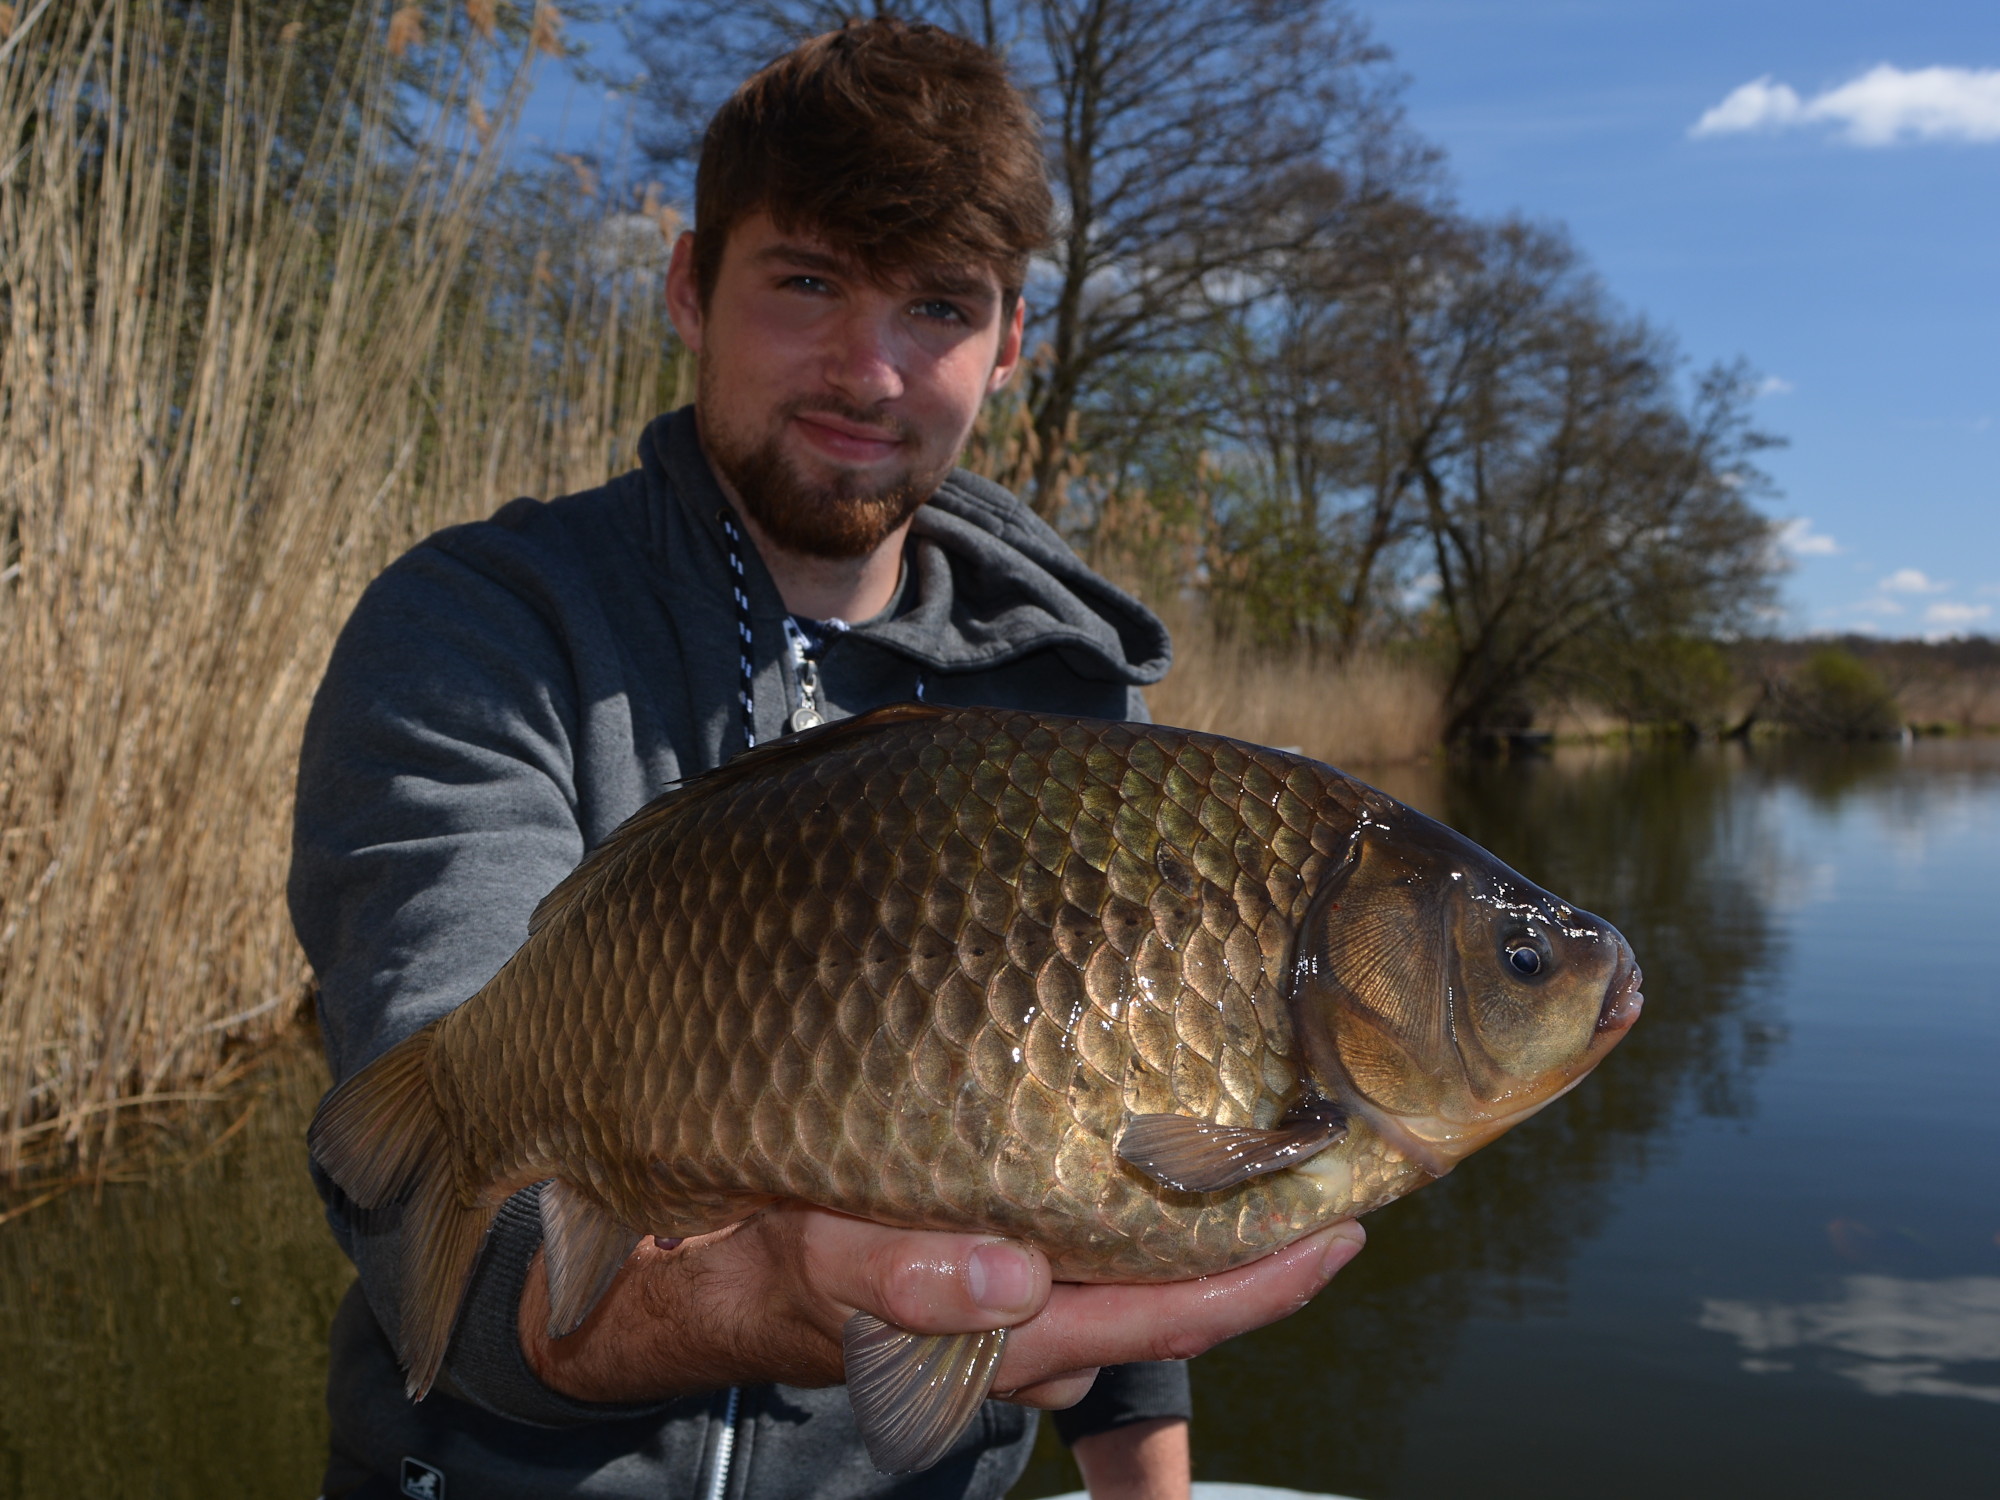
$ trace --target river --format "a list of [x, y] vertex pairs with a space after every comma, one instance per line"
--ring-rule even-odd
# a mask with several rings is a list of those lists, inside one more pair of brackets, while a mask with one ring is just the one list
[[[1444, 1180], [1370, 1218], [1371, 1246], [1310, 1309], [1196, 1362], [1198, 1475], [1388, 1500], [1813, 1495], [1818, 1500], [1992, 1496], [2000, 1418], [2000, 741], [1926, 741], [1905, 747], [1565, 751], [1547, 760], [1378, 772], [1383, 788], [1463, 829], [1534, 879], [1620, 925], [1646, 969], [1646, 1015], [1590, 1081]], [[296, 1144], [319, 1079], [309, 1058], [270, 1069], [254, 1107], [222, 1146], [150, 1180], [67, 1194], [0, 1226], [0, 1496], [311, 1496], [324, 1443], [319, 1346], [346, 1270], [321, 1229]], [[1046, 1438], [1016, 1495], [1026, 1500], [1074, 1487], [1074, 1469]]]

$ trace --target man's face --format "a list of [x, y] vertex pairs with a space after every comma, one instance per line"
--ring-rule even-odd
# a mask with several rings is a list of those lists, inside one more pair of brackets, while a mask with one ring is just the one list
[[770, 539], [790, 551], [827, 558], [858, 558], [873, 550], [929, 498], [957, 460], [983, 399], [1010, 378], [1020, 354], [1022, 311], [1018, 301], [1006, 317], [1000, 284], [990, 267], [927, 267], [885, 286], [810, 234], [781, 234], [767, 215], [745, 218], [731, 231], [707, 306], [695, 296], [690, 238], [677, 243], [668, 276], [668, 306], [682, 338], [699, 356], [697, 408], [704, 450], [745, 510]]

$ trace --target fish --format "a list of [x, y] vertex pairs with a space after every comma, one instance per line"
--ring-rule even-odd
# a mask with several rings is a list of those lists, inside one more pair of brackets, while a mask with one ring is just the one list
[[[669, 1242], [721, 1228], [789, 1199], [908, 1229], [986, 1232], [1039, 1246], [1059, 1281], [1148, 1283], [1222, 1272], [1418, 1188], [1580, 1082], [1630, 1028], [1643, 1005], [1639, 966], [1617, 929], [1534, 885], [1457, 832], [1316, 760], [1193, 730], [1010, 710], [902, 704], [832, 723], [750, 751], [661, 795], [621, 825], [538, 904], [522, 947], [478, 994], [385, 1052], [325, 1097], [308, 1131], [312, 1156], [358, 1207], [398, 1210], [403, 1294], [393, 1338], [415, 1399], [433, 1384], [483, 1241], [502, 1202], [539, 1182], [553, 1338], [579, 1327], [642, 1236]], [[858, 1311], [843, 1333], [849, 1402], [878, 1469], [910, 1473], [942, 1457], [986, 1397], [1007, 1331], [923, 1337]]]

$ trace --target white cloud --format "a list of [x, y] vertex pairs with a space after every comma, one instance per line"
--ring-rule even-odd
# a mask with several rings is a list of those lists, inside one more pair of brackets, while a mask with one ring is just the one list
[[1993, 607], [1985, 604], [1967, 604], [1948, 602], [1931, 604], [1924, 613], [1927, 624], [1946, 629], [1961, 629], [1975, 625], [1989, 618], [1993, 612]]
[[1923, 571], [1913, 568], [1902, 568], [1883, 578], [1877, 587], [1886, 592], [1921, 594], [1942, 592], [1950, 588], [1949, 584], [1932, 580]]
[[1793, 383], [1779, 376], [1773, 375], [1764, 378], [1757, 387], [1756, 394], [1760, 397], [1768, 397], [1788, 395], [1794, 392], [1796, 388]]
[[2000, 70], [1936, 66], [1907, 70], [1883, 63], [1851, 80], [1808, 99], [1768, 75], [1739, 87], [1700, 117], [1688, 133], [1695, 138], [1813, 126], [1833, 127], [1849, 145], [1885, 146], [1907, 141], [2000, 142]]
[[1854, 607], [1858, 613], [1892, 616], [1904, 614], [1904, 606], [1895, 600], [1884, 597], [1878, 597], [1864, 601]]
[[1777, 532], [1777, 543], [1784, 550], [1799, 557], [1836, 555], [1843, 550], [1831, 536], [1814, 531], [1809, 518], [1795, 518], [1781, 523]]
[[1690, 135], [1696, 138], [1778, 128], [1797, 123], [1805, 107], [1797, 93], [1787, 85], [1774, 83], [1769, 74], [1739, 87], [1719, 104], [1709, 110], [1691, 127]]

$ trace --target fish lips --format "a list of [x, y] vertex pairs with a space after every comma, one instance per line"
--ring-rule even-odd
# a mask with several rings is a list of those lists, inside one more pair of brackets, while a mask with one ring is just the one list
[[1609, 1035], [1615, 1040], [1637, 1020], [1643, 1007], [1644, 997], [1641, 991], [1643, 975], [1629, 947], [1621, 941], [1621, 951], [1618, 964], [1609, 982], [1595, 1027], [1596, 1034], [1601, 1038]]

